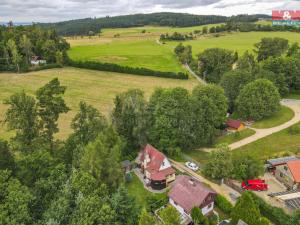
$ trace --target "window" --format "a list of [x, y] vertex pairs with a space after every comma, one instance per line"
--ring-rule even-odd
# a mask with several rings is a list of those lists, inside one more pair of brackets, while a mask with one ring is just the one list
[[283, 173], [281, 171], [280, 173], [280, 177], [283, 177]]
[[211, 208], [212, 207], [212, 203], [210, 203], [207, 207], [207, 208]]
[[284, 166], [284, 170], [288, 171], [286, 170], [288, 170], [287, 166]]

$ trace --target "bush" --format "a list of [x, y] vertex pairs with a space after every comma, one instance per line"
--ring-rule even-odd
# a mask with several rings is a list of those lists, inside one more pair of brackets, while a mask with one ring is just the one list
[[90, 61], [77, 61], [69, 60], [68, 64], [74, 67], [87, 69], [103, 71], [116, 72], [120, 73], [133, 74], [147, 76], [151, 76], [168, 78], [183, 79], [188, 79], [188, 75], [185, 73], [181, 72], [177, 73], [173, 72], [168, 72], [156, 71], [144, 68], [137, 68], [125, 66], [109, 63], [105, 63]]
[[292, 225], [292, 217], [284, 212], [283, 209], [276, 207], [272, 206], [268, 204], [262, 199], [253, 193], [250, 192], [254, 201], [259, 208], [261, 214], [272, 222], [272, 223], [280, 225]]
[[217, 195], [216, 200], [215, 198], [215, 203], [218, 208], [226, 214], [230, 214], [233, 208], [233, 206], [226, 198], [221, 195]]

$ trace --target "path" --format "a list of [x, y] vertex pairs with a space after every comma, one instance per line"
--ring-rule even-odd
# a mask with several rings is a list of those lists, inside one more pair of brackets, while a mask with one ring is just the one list
[[290, 108], [293, 110], [295, 114], [293, 118], [287, 122], [278, 126], [270, 128], [264, 129], [258, 129], [250, 128], [256, 131], [257, 132], [253, 135], [247, 138], [241, 140], [230, 145], [229, 146], [232, 150], [236, 149], [255, 141], [259, 139], [263, 138], [272, 134], [278, 132], [291, 126], [299, 122], [300, 120], [300, 100], [297, 100], [285, 99], [281, 101], [281, 104]]
[[189, 72], [189, 73], [195, 77], [201, 84], [207, 84], [206, 81], [205, 81], [202, 79], [196, 74], [195, 73], [186, 62], [184, 65], [184, 66]]
[[233, 192], [236, 196], [240, 196], [240, 194], [231, 188], [224, 184], [220, 185], [214, 183], [207, 179], [195, 172], [186, 167], [183, 164], [170, 159], [169, 159], [172, 164], [173, 167], [182, 172], [185, 172], [192, 176], [196, 178], [200, 181], [209, 185], [213, 190], [227, 198], [228, 200], [234, 204], [235, 203], [231, 197], [230, 198], [230, 193], [232, 194]]

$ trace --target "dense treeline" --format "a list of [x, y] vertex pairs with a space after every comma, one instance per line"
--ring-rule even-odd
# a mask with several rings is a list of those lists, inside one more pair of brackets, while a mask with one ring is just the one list
[[169, 35], [168, 33], [164, 34], [161, 34], [160, 37], [160, 41], [179, 41], [192, 40], [194, 38], [192, 33], [188, 34], [183, 34], [176, 32], [172, 33], [174, 34]]
[[145, 76], [152, 76], [168, 78], [181, 79], [188, 79], [188, 74], [181, 72], [175, 73], [177, 72], [171, 72], [155, 71], [150, 69], [144, 68], [139, 68], [124, 66], [119, 65], [111, 63], [104, 63], [92, 61], [77, 61], [69, 60], [68, 65], [75, 67], [89, 69], [102, 71], [106, 71], [122, 73], [133, 74]]
[[46, 60], [49, 65], [54, 63], [62, 65], [65, 61], [67, 57], [66, 52], [69, 48], [69, 44], [62, 38], [58, 36], [54, 30], [44, 30], [35, 26], [7, 26], [0, 26], [0, 71], [17, 71], [17, 72], [29, 70], [31, 66], [30, 61], [32, 56], [38, 56]]
[[87, 35], [91, 31], [95, 33], [99, 33], [102, 28], [121, 28], [142, 26], [151, 25], [162, 26], [183, 27], [194, 26], [217, 23], [222, 23], [228, 20], [235, 21], [242, 21], [253, 22], [258, 20], [256, 19], [266, 17], [263, 15], [242, 15], [230, 17], [210, 15], [197, 15], [178, 13], [169, 13], [164, 13], [140, 14], [111, 17], [99, 18], [90, 18], [67, 21], [55, 23], [39, 24], [39, 26], [46, 28], [54, 28], [61, 35], [69, 36], [76, 35]]

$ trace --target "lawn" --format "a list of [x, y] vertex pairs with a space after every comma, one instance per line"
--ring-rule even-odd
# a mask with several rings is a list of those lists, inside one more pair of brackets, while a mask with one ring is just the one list
[[280, 110], [275, 114], [271, 116], [260, 121], [255, 122], [252, 126], [254, 128], [260, 128], [258, 129], [269, 128], [274, 127], [282, 124], [290, 120], [294, 117], [294, 111], [289, 108], [285, 106], [281, 106]]
[[169, 71], [173, 72], [185, 71], [173, 52], [173, 49], [163, 45], [158, 45], [155, 40], [115, 40], [106, 43], [91, 45], [73, 46], [68, 52], [71, 59], [76, 60], [88, 60], [104, 62], [114, 63], [125, 66], [138, 67], [142, 67], [160, 71]]
[[132, 178], [131, 182], [125, 184], [128, 191], [129, 195], [135, 198], [137, 202], [140, 207], [147, 207], [148, 203], [147, 204], [147, 199], [154, 196], [158, 198], [164, 198], [166, 195], [166, 193], [154, 194], [145, 189], [143, 185], [137, 176], [133, 173], [132, 174]]
[[[59, 136], [61, 138], [65, 138], [71, 133], [70, 123], [78, 109], [78, 105], [81, 100], [83, 100], [92, 105], [98, 109], [107, 116], [110, 114], [113, 106], [113, 100], [116, 94], [134, 88], [138, 88], [144, 91], [147, 99], [149, 97], [156, 87], [161, 87], [168, 88], [180, 86], [190, 90], [198, 84], [196, 80], [192, 78], [188, 80], [169, 79], [163, 78], [142, 76], [98, 71], [78, 69], [76, 68], [64, 68], [62, 69], [57, 69], [47, 70], [23, 74], [5, 73], [0, 73], [0, 121], [3, 121], [6, 106], [2, 104], [3, 100], [7, 98], [14, 93], [24, 90], [29, 94], [33, 94], [40, 87], [48, 82], [53, 78], [58, 77], [62, 84], [68, 87], [65, 95], [65, 99], [71, 110], [68, 114], [62, 115], [59, 122], [60, 131]], [[0, 138], [9, 138], [10, 134], [6, 130], [4, 126], [1, 126], [0, 131]]]
[[[233, 155], [248, 155], [252, 156], [257, 159], [264, 160], [273, 157], [288, 155], [293, 154], [300, 154], [300, 123], [292, 126], [292, 128], [288, 128], [279, 132], [273, 134], [264, 138], [258, 140], [233, 151]], [[299, 131], [297, 132], [291, 132], [291, 129]]]
[[292, 91], [286, 96], [284, 97], [287, 99], [295, 99], [300, 100], [300, 91]]
[[254, 135], [255, 133], [255, 131], [251, 129], [246, 129], [239, 132], [232, 133], [218, 137], [216, 140], [216, 144], [215, 142], [214, 146], [221, 144], [227, 144], [229, 145], [233, 143], [248, 137]]
[[[260, 42], [261, 38], [268, 37], [279, 37], [288, 39], [291, 43], [296, 42], [300, 42], [300, 33], [286, 32], [239, 32], [237, 33], [226, 33], [218, 37], [214, 37], [213, 35], [209, 35], [205, 37], [201, 37], [196, 40], [193, 40], [184, 42], [185, 45], [191, 45], [193, 52], [194, 56], [208, 48], [221, 48], [228, 49], [233, 51], [237, 51], [241, 56], [246, 50], [251, 51], [254, 49], [254, 44]], [[170, 42], [166, 43], [171, 47], [175, 47], [179, 42]]]

